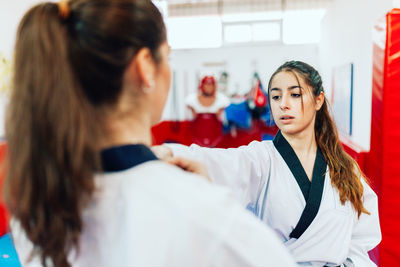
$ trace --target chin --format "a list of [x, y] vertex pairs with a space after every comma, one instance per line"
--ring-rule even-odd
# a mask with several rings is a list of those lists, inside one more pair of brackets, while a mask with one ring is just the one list
[[301, 132], [301, 130], [297, 128], [296, 127], [283, 125], [284, 126], [279, 127], [280, 131], [284, 134], [289, 135], [294, 135], [300, 132]]

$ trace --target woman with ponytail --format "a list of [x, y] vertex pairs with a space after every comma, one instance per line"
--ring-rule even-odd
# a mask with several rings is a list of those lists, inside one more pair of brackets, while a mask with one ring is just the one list
[[9, 148], [7, 165], [8, 171], [5, 187], [6, 198], [12, 215], [11, 232], [22, 266], [97, 266], [137, 266], [141, 267], [184, 266], [295, 266], [290, 256], [271, 231], [242, 209], [240, 204], [225, 189], [211, 184], [200, 177], [158, 160], [149, 148], [151, 141], [151, 126], [159, 120], [166, 101], [170, 85], [169, 48], [162, 16], [150, 0], [72, 0], [67, 2], [38, 4], [27, 12], [19, 25], [15, 50], [13, 88], [7, 115], [6, 134]]
[[[253, 212], [267, 225], [275, 231], [300, 266], [348, 266], [362, 267], [377, 266], [369, 259], [368, 251], [378, 245], [381, 239], [378, 212], [377, 197], [368, 184], [358, 165], [343, 149], [340, 143], [336, 127], [329, 113], [320, 75], [313, 67], [301, 61], [289, 61], [280, 66], [270, 79], [268, 88], [271, 111], [276, 124], [280, 128], [273, 141], [253, 142], [247, 146], [229, 149], [216, 149], [204, 148], [194, 145], [188, 147], [170, 144], [152, 148], [160, 157], [167, 158], [173, 156], [192, 157], [205, 163], [212, 181], [232, 188], [243, 205]], [[183, 158], [175, 161], [177, 165], [188, 165]]]

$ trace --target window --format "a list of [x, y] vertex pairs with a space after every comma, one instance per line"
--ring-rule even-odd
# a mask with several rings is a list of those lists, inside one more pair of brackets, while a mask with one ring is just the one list
[[224, 41], [228, 43], [239, 43], [248, 42], [252, 41], [252, 30], [251, 25], [247, 24], [234, 24], [232, 25], [225, 25], [224, 28]]
[[279, 41], [281, 38], [281, 24], [278, 22], [258, 22], [260, 23], [255, 23], [252, 25], [253, 35], [253, 40], [256, 41]]
[[321, 20], [325, 14], [325, 9], [317, 9], [315, 10], [299, 10], [271, 13], [238, 14], [218, 16], [178, 17], [173, 17], [166, 20], [169, 44], [174, 49], [218, 48], [224, 45], [243, 44], [268, 43], [301, 44], [318, 43], [320, 39]]
[[209, 17], [196, 17], [174, 18], [170, 18], [167, 20], [168, 38], [169, 43], [173, 49], [205, 48], [211, 48], [220, 47], [222, 44], [222, 27], [220, 18], [215, 16], [211, 16]]
[[280, 21], [268, 21], [264, 22], [254, 22], [232, 23], [225, 23], [224, 28], [224, 42], [228, 44], [239, 43], [259, 42], [263, 42], [280, 41], [281, 37], [281, 26]]

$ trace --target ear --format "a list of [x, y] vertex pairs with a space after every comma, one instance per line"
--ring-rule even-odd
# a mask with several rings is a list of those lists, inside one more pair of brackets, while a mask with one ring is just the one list
[[132, 60], [127, 69], [127, 72], [130, 77], [136, 77], [139, 88], [148, 87], [154, 86], [154, 80], [156, 68], [151, 52], [148, 48], [141, 48], [136, 55]]
[[316, 104], [316, 111], [320, 110], [320, 109], [324, 103], [325, 99], [324, 92], [321, 91], [319, 95], [315, 98]]

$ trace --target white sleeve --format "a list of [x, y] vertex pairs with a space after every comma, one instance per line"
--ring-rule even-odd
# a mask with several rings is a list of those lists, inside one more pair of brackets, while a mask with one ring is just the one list
[[368, 255], [368, 251], [372, 250], [374, 248], [380, 243], [381, 239], [381, 234], [379, 221], [378, 208], [378, 201], [375, 192], [362, 179], [364, 188], [364, 207], [371, 213], [370, 215], [363, 213], [361, 214], [360, 219], [356, 218], [355, 224], [353, 230], [348, 258], [352, 261], [355, 267], [376, 267], [376, 264], [371, 261]]
[[195, 108], [196, 106], [197, 95], [195, 94], [192, 94], [188, 95], [185, 99], [185, 104], [190, 107]]
[[242, 146], [238, 148], [221, 149], [217, 148], [205, 148], [194, 144], [189, 147], [176, 144], [164, 144], [173, 150], [173, 156], [178, 156], [190, 158], [202, 162], [206, 165], [207, 169], [212, 181], [221, 185], [228, 186], [234, 193], [236, 197], [242, 204], [255, 203], [266, 181], [270, 167], [270, 155], [262, 142], [254, 141], [246, 146]]
[[230, 99], [223, 94], [221, 93], [217, 93], [216, 103], [216, 107], [217, 105], [218, 109], [222, 109], [225, 108], [230, 105]]
[[247, 211], [236, 204], [234, 215], [226, 227], [219, 244], [210, 256], [211, 266], [218, 267], [242, 267], [246, 266], [257, 267], [292, 267], [297, 266], [293, 258], [285, 247], [272, 230]]
[[227, 233], [226, 238], [212, 257], [213, 258], [213, 262], [212, 266], [220, 267], [231, 266], [229, 267], [257, 266], [264, 267], [268, 266], [275, 267], [294, 267], [296, 265], [292, 257], [284, 246], [275, 235], [275, 233], [260, 222], [253, 216], [249, 214], [245, 217], [240, 215]]

